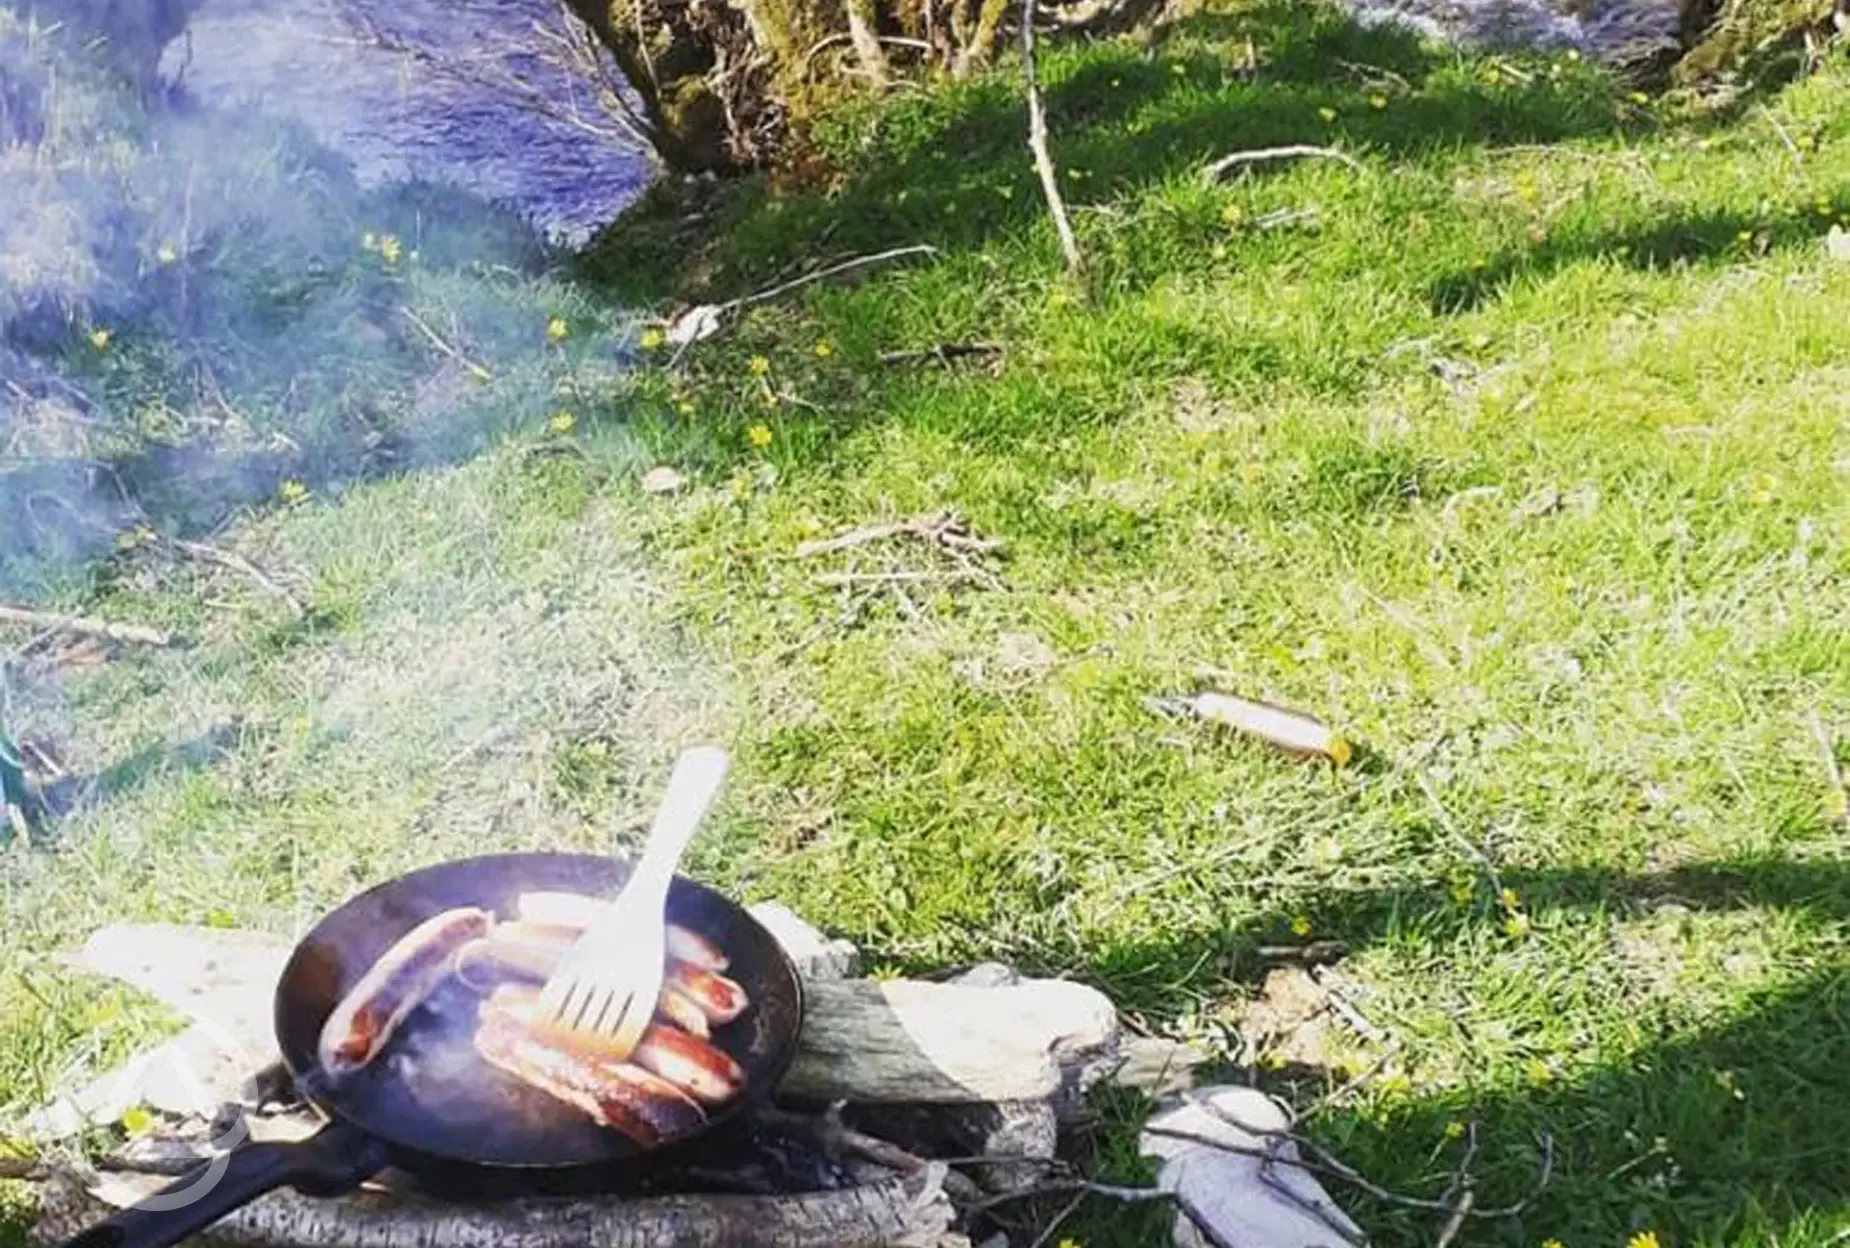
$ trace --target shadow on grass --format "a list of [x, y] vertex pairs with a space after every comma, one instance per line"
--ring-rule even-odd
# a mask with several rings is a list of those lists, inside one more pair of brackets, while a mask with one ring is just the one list
[[[1446, 157], [1463, 149], [1521, 142], [1551, 142], [1622, 131], [1632, 115], [1610, 79], [1584, 67], [1541, 66], [1502, 76], [1421, 44], [1403, 29], [1361, 26], [1325, 7], [1267, 3], [1240, 14], [1199, 16], [1179, 23], [1158, 49], [1121, 41], [1056, 52], [1043, 67], [1050, 127], [1075, 208], [1093, 198], [1194, 175], [1208, 160], [1229, 151], [1296, 143], [1334, 144], [1354, 153], [1391, 158]], [[1038, 226], [1046, 213], [1025, 152], [1020, 84], [1009, 73], [882, 109], [871, 129], [846, 128], [865, 142], [846, 158], [842, 183], [827, 195], [782, 191], [764, 179], [715, 188], [663, 183], [606, 233], [583, 259], [585, 276], [652, 302], [686, 294], [732, 296], [786, 273], [822, 248], [846, 254], [924, 240], [956, 253]], [[1259, 64], [1255, 72], [1242, 62], [1248, 39]], [[1258, 166], [1250, 176], [1268, 177], [1289, 166]]]
[[1685, 213], [1627, 229], [1586, 233], [1576, 231], [1552, 235], [1534, 248], [1507, 252], [1482, 265], [1447, 274], [1433, 284], [1428, 299], [1436, 314], [1466, 313], [1494, 300], [1513, 282], [1529, 277], [1543, 277], [1583, 260], [1603, 258], [1635, 270], [1650, 271], [1682, 265], [1739, 260], [1760, 253], [1812, 245], [1829, 233], [1833, 220], [1850, 210], [1850, 199], [1821, 200], [1811, 213], [1771, 216], [1718, 210]]
[[[1568, 1077], [1505, 1080], [1487, 1090], [1408, 1099], [1376, 1112], [1325, 1109], [1309, 1125], [1313, 1133], [1369, 1178], [1397, 1190], [1437, 1197], [1458, 1161], [1457, 1123], [1476, 1123], [1483, 1150], [1475, 1167], [1480, 1206], [1518, 1201], [1534, 1186], [1540, 1162], [1539, 1133], [1552, 1137], [1557, 1151], [1553, 1179], [1529, 1209], [1513, 1219], [1472, 1224], [1479, 1242], [1620, 1244], [1631, 1231], [1653, 1229], [1671, 1244], [1781, 1242], [1829, 1227], [1850, 1203], [1850, 1093], [1842, 1076], [1850, 1064], [1850, 967], [1839, 962], [1801, 979], [1756, 993], [1723, 1023], [1675, 1030], [1640, 1005], [1638, 1048], [1628, 1061]], [[1761, 860], [1713, 863], [1636, 875], [1598, 869], [1510, 871], [1503, 878], [1537, 917], [1569, 907], [1664, 915], [1765, 907], [1829, 931], [1850, 915], [1850, 866], [1841, 863]], [[1462, 912], [1440, 889], [1334, 892], [1309, 902], [1309, 912], [1328, 919], [1327, 931], [1357, 949], [1413, 925], [1458, 923]], [[1250, 958], [1258, 943], [1274, 943], [1285, 919], [1275, 914], [1205, 946], [1136, 948], [1125, 965], [1190, 965], [1212, 957]], [[1370, 1231], [1393, 1242], [1428, 1239], [1437, 1229], [1436, 1216], [1386, 1204], [1332, 1182], [1331, 1186]], [[1456, 1025], [1467, 1034], [1476, 1022], [1462, 1011]]]

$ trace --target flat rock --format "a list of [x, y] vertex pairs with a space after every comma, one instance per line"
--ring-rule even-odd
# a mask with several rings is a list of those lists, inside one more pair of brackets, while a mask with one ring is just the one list
[[750, 906], [748, 910], [778, 941], [789, 955], [799, 974], [804, 980], [827, 980], [848, 978], [857, 973], [858, 952], [854, 945], [844, 940], [831, 939], [780, 902], [765, 902]]
[[[1224, 1151], [1207, 1144], [1154, 1133], [1150, 1128], [1184, 1131], [1241, 1148], [1272, 1149], [1280, 1159], [1295, 1159], [1297, 1146], [1271, 1133], [1289, 1130], [1289, 1118], [1279, 1104], [1254, 1088], [1222, 1085], [1202, 1089], [1150, 1119], [1140, 1140], [1140, 1154], [1161, 1160], [1157, 1186], [1175, 1192], [1191, 1214], [1178, 1213], [1172, 1238], [1179, 1248], [1208, 1248], [1215, 1242], [1246, 1248], [1348, 1248], [1364, 1239], [1361, 1232], [1309, 1172], [1290, 1165], [1274, 1164], [1269, 1179], [1262, 1174], [1263, 1158]], [[1192, 1218], [1209, 1226], [1213, 1239], [1203, 1235]]]

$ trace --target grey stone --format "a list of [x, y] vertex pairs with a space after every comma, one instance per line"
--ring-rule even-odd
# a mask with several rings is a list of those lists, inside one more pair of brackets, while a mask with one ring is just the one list
[[[1150, 1128], [1189, 1132], [1238, 1148], [1273, 1149], [1280, 1158], [1296, 1158], [1296, 1145], [1270, 1134], [1289, 1129], [1289, 1118], [1278, 1103], [1255, 1089], [1239, 1086], [1206, 1087], [1150, 1119], [1139, 1142], [1142, 1155], [1159, 1159], [1158, 1187], [1176, 1192], [1191, 1214], [1178, 1213], [1173, 1235], [1177, 1248], [1208, 1248], [1213, 1241], [1245, 1248], [1349, 1248], [1364, 1237], [1310, 1173], [1290, 1165], [1272, 1165], [1269, 1181], [1262, 1173], [1263, 1159], [1153, 1132]], [[1202, 1234], [1192, 1219], [1198, 1218], [1211, 1230], [1212, 1240]]]
[[780, 902], [765, 902], [749, 906], [749, 913], [769, 930], [790, 956], [800, 976], [806, 979], [821, 980], [849, 978], [858, 972], [859, 952], [851, 942], [829, 938]]

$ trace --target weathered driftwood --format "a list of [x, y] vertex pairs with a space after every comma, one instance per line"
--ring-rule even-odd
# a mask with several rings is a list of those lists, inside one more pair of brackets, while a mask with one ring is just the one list
[[[935, 1245], [950, 1226], [954, 1212], [943, 1191], [944, 1166], [933, 1164], [922, 1172], [840, 1191], [768, 1197], [714, 1195], [527, 1199], [475, 1204], [444, 1202], [398, 1194], [363, 1192], [342, 1200], [315, 1199], [284, 1189], [262, 1197], [218, 1222], [194, 1243], [222, 1248], [299, 1248], [306, 1244], [346, 1248], [700, 1248], [898, 1248]], [[89, 1187], [67, 1174], [42, 1185], [32, 1243], [54, 1244], [161, 1187], [166, 1180], [153, 1176], [104, 1176]]]
[[995, 988], [909, 981], [848, 980], [807, 985], [804, 1026], [799, 1051], [779, 1095], [816, 1101], [961, 1103], [1047, 1100], [1107, 1061], [1117, 1045], [1118, 1023], [1112, 1003], [1095, 989], [1067, 981], [1030, 980]]

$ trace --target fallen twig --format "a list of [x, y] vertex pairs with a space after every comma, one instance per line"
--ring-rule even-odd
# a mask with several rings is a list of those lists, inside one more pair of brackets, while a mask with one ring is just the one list
[[403, 314], [428, 340], [440, 353], [460, 364], [477, 380], [487, 381], [492, 379], [492, 371], [486, 366], [470, 358], [443, 338], [413, 311], [407, 307], [401, 309]]
[[1048, 147], [1045, 114], [1038, 83], [1034, 58], [1035, 18], [1036, 0], [1024, 0], [1020, 34], [1029, 123], [1028, 144], [1060, 242], [1068, 275], [1075, 278], [1083, 273], [1084, 264], [1057, 180], [1057, 172]]
[[939, 250], [931, 244], [913, 244], [847, 259], [767, 288], [718, 304], [699, 304], [681, 313], [667, 329], [668, 340], [676, 344], [676, 350], [667, 364], [675, 368], [694, 344], [716, 335], [724, 328], [732, 314], [744, 308], [778, 298], [806, 285], [876, 265], [916, 256], [936, 256]]
[[987, 553], [999, 551], [1003, 544], [999, 541], [979, 537], [972, 533], [960, 515], [955, 512], [943, 512], [936, 515], [862, 526], [832, 538], [802, 542], [795, 550], [795, 558], [806, 558], [835, 553], [899, 536], [912, 536], [949, 549]]
[[1318, 158], [1334, 160], [1358, 172], [1363, 168], [1357, 160], [1334, 148], [1303, 144], [1276, 147], [1235, 152], [1219, 158], [1204, 168], [1202, 175], [1203, 181], [1211, 183], [1221, 180], [1231, 171], [1259, 163], [1280, 160], [1307, 158]]
[[170, 631], [140, 625], [102, 621], [82, 616], [62, 615], [17, 607], [0, 605], [0, 623], [8, 623], [54, 631], [60, 631], [122, 643], [166, 647], [175, 644], [176, 638]]
[[1004, 348], [999, 344], [987, 342], [969, 342], [965, 343], [941, 343], [928, 348], [883, 352], [878, 358], [880, 363], [888, 366], [920, 362], [934, 361], [947, 365], [955, 359], [1001, 354]]
[[1292, 945], [1262, 945], [1255, 951], [1261, 960], [1273, 962], [1289, 962], [1312, 966], [1338, 961], [1348, 953], [1348, 945], [1339, 940], [1313, 940], [1302, 944]]
[[1416, 780], [1442, 829], [1477, 862], [1491, 885], [1494, 893], [1501, 897], [1503, 890], [1501, 878], [1494, 861], [1487, 851], [1464, 834], [1456, 825], [1438, 797], [1430, 782], [1424, 774], [1416, 774]]
[[882, 572], [852, 573], [825, 573], [816, 575], [813, 579], [816, 584], [829, 587], [877, 584], [881, 585], [955, 583], [985, 580], [981, 573], [972, 569], [950, 569], [942, 571], [899, 570]]
[[1836, 757], [1835, 744], [1829, 731], [1823, 723], [1816, 710], [1812, 709], [1808, 714], [1811, 731], [1819, 749], [1833, 793], [1832, 809], [1835, 821], [1841, 826], [1850, 826], [1850, 789], [1846, 788], [1844, 775]]
[[49, 1176], [52, 1168], [36, 1157], [0, 1157], [0, 1179], [31, 1181], [38, 1181]]
[[1475, 1123], [1468, 1125], [1464, 1151], [1444, 1198], [1452, 1199], [1452, 1207], [1441, 1229], [1434, 1248], [1448, 1248], [1455, 1239], [1474, 1206], [1476, 1198], [1471, 1166], [1478, 1151], [1477, 1127]]
[[1333, 977], [1320, 966], [1311, 970], [1311, 976], [1325, 994], [1330, 1010], [1359, 1035], [1368, 1040], [1379, 1043], [1389, 1041], [1391, 1037], [1386, 1030], [1375, 1023], [1332, 982]]
[[1783, 145], [1788, 151], [1796, 163], [1803, 164], [1803, 154], [1772, 110], [1763, 103], [1758, 106], [1758, 110], [1770, 124]]
[[242, 574], [251, 580], [265, 592], [278, 599], [299, 619], [306, 615], [305, 608], [289, 589], [276, 581], [250, 561], [235, 553], [208, 544], [176, 539], [171, 544], [176, 550], [186, 555], [222, 566]]
[[[1274, 1141], [1268, 1146], [1246, 1145], [1215, 1136], [1183, 1129], [1148, 1125], [1143, 1129], [1150, 1134], [1192, 1142], [1234, 1154], [1262, 1159], [1277, 1165], [1298, 1168], [1312, 1174], [1340, 1179], [1379, 1201], [1408, 1208], [1449, 1212], [1454, 1206], [1454, 1201], [1412, 1196], [1383, 1187], [1338, 1160], [1315, 1143], [1294, 1132], [1274, 1130], [1241, 1122], [1217, 1107], [1198, 1101], [1225, 1121], [1250, 1134]], [[1510, 1218], [1523, 1212], [1553, 1179], [1554, 1147], [1552, 1136], [1541, 1132], [1537, 1137], [1543, 1152], [1536, 1182], [1526, 1197], [1504, 1206], [1470, 1209], [1466, 1216], [1473, 1219]], [[1306, 1155], [1286, 1156], [1274, 1146], [1279, 1141], [1296, 1145]]]

